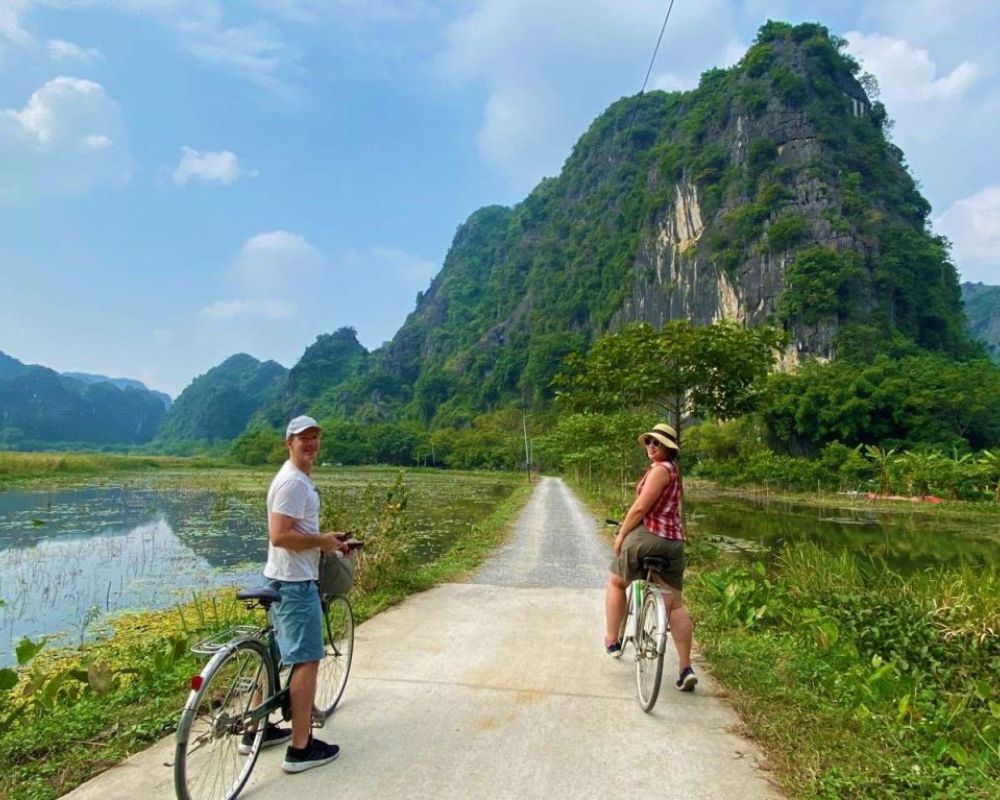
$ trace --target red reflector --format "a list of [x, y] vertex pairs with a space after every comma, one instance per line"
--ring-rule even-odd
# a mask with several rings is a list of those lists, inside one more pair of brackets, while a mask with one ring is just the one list
[[203, 679], [200, 674], [191, 677], [190, 684], [192, 690], [196, 691], [200, 689], [203, 684]]

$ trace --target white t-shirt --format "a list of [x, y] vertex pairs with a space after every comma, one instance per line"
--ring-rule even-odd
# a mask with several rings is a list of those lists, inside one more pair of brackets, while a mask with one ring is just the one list
[[[320, 502], [319, 495], [309, 477], [289, 461], [285, 462], [271, 483], [267, 497], [267, 514], [274, 512], [293, 518], [292, 528], [297, 532], [315, 535], [319, 533], [319, 518]], [[296, 551], [276, 546], [269, 542], [267, 562], [264, 569], [264, 576], [274, 580], [291, 581], [318, 580], [319, 548]]]

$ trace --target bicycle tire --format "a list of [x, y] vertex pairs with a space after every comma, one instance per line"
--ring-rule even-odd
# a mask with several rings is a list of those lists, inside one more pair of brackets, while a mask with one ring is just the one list
[[354, 630], [354, 622], [352, 609], [348, 600], [342, 596], [334, 596], [325, 604], [323, 625], [324, 655], [319, 664], [313, 719], [314, 723], [321, 724], [333, 713], [342, 696], [349, 674], [353, 652]]
[[248, 752], [240, 753], [245, 715], [275, 691], [274, 665], [262, 644], [254, 640], [245, 640], [215, 655], [200, 673], [200, 686], [190, 693], [178, 726], [174, 768], [175, 791], [179, 800], [233, 800], [243, 788], [253, 769], [262, 746], [266, 720], [259, 723]]
[[645, 593], [636, 632], [636, 684], [638, 700], [644, 712], [649, 712], [656, 703], [662, 679], [665, 633], [661, 628], [661, 620], [665, 620], [665, 608], [661, 611], [658, 606], [663, 606], [664, 600], [658, 591], [651, 589]]
[[626, 646], [628, 642], [626, 637], [629, 626], [630, 619], [633, 614], [633, 604], [632, 599], [633, 587], [630, 583], [626, 588], [625, 592], [626, 596], [626, 611], [618, 631], [618, 641], [621, 645], [623, 655]]

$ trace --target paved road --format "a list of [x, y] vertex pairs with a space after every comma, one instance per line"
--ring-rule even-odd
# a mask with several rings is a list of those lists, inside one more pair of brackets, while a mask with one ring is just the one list
[[[559, 479], [543, 478], [520, 517], [510, 542], [465, 583], [446, 584], [418, 595], [362, 625], [357, 631], [355, 660], [345, 696], [322, 736], [343, 745], [342, 757], [330, 765], [290, 777], [280, 771], [281, 747], [264, 751], [242, 797], [248, 800], [280, 800], [336, 797], [391, 798], [605, 798], [637, 793], [664, 799], [780, 798], [758, 765], [761, 759], [753, 744], [734, 733], [740, 725], [702, 666], [696, 663], [702, 680], [695, 694], [681, 694], [666, 685], [652, 714], [643, 714], [635, 701], [632, 662], [607, 658], [602, 650], [603, 580], [611, 550], [597, 533], [597, 523]], [[73, 800], [173, 797], [170, 769], [174, 745], [170, 738], [70, 793]], [[664, 678], [676, 672], [675, 655], [670, 651]]]

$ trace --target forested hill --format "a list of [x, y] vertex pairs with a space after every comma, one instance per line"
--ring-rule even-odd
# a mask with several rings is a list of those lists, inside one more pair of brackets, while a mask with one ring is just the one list
[[[492, 206], [475, 211], [458, 230], [442, 268], [392, 341], [373, 353], [364, 352], [349, 328], [322, 336], [285, 378], [258, 418], [276, 427], [286, 415], [303, 411], [365, 423], [411, 417], [433, 427], [465, 425], [481, 411], [509, 406], [545, 406], [551, 398], [550, 382], [568, 353], [583, 351], [597, 336], [635, 320], [656, 325], [685, 318], [702, 325], [726, 318], [748, 326], [774, 321], [790, 333], [784, 364], [921, 349], [960, 359], [980, 351], [968, 336], [957, 276], [943, 241], [928, 232], [929, 207], [906, 168], [903, 153], [886, 137], [891, 124], [874, 82], [844, 50], [844, 43], [819, 25], [768, 22], [737, 66], [707, 71], [696, 90], [623, 98], [600, 115], [575, 145], [558, 177], [544, 180], [515, 208]], [[181, 419], [181, 396], [170, 418]]]
[[979, 283], [963, 283], [961, 287], [963, 300], [971, 334], [973, 338], [985, 345], [993, 360], [1000, 363], [1000, 286], [992, 286]]
[[145, 444], [154, 437], [166, 413], [162, 393], [153, 392], [137, 381], [130, 381], [122, 387], [109, 380], [87, 375], [88, 380], [80, 380], [71, 373], [62, 374], [43, 366], [24, 363], [0, 351], [0, 449], [46, 449], [70, 447], [119, 447]]
[[228, 440], [235, 438], [246, 426], [252, 415], [276, 402], [288, 372], [283, 366], [273, 361], [261, 362], [251, 356], [240, 353], [232, 356], [203, 375], [199, 376], [180, 394], [171, 407], [157, 437], [158, 443], [176, 446], [180, 443]]
[[786, 361], [873, 351], [902, 342], [960, 358], [972, 351], [962, 313], [959, 283], [943, 242], [927, 230], [929, 207], [906, 168], [902, 152], [887, 139], [888, 111], [864, 89], [876, 87], [824, 26], [768, 22], [737, 66], [707, 71], [696, 90], [682, 93], [656, 92], [620, 100], [599, 117], [577, 143], [558, 177], [545, 180], [516, 208], [488, 207], [477, 211], [459, 228], [442, 269], [388, 347], [373, 354], [366, 378], [327, 396], [317, 411], [393, 415], [402, 407], [428, 421], [448, 422], [497, 405], [545, 402], [552, 376], [567, 353], [584, 348], [595, 336], [631, 320], [659, 325], [677, 318], [706, 324], [725, 317], [749, 325], [778, 320], [791, 334]]

